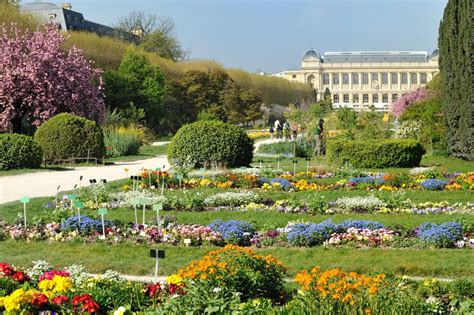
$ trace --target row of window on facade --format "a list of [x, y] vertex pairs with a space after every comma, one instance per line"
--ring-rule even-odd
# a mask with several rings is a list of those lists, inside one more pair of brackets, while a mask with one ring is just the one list
[[[418, 73], [401, 73], [400, 78], [400, 84], [408, 84], [408, 75], [410, 75], [410, 82], [413, 84], [418, 84]], [[371, 82], [376, 81], [382, 84], [388, 84], [389, 73], [380, 73], [380, 80], [379, 77], [379, 73], [370, 73]], [[360, 73], [351, 73], [352, 84], [359, 84], [360, 77]], [[340, 84], [340, 73], [332, 73], [332, 84]], [[391, 84], [398, 84], [399, 80], [399, 76], [398, 73], [390, 73], [391, 77]], [[342, 84], [349, 84], [350, 77], [350, 73], [342, 73]], [[361, 73], [362, 77], [361, 80], [362, 84], [369, 84], [369, 73]], [[419, 84], [427, 84], [427, 73], [420, 73]], [[330, 81], [330, 74], [326, 72], [323, 76], [323, 85], [329, 85]]]
[[[359, 94], [352, 94], [352, 103], [359, 103], [360, 99]], [[380, 102], [379, 95], [380, 94], [372, 94], [372, 103], [376, 103]], [[343, 94], [342, 98], [342, 102], [345, 103], [350, 103], [349, 94]], [[369, 94], [362, 94], [362, 103], [369, 103]], [[382, 94], [382, 98], [381, 102], [386, 103], [390, 102], [389, 101], [389, 94]], [[334, 94], [333, 97], [333, 103], [339, 103], [340, 101], [340, 95], [338, 94]], [[398, 98], [398, 94], [392, 94], [391, 97], [391, 102], [395, 102]]]

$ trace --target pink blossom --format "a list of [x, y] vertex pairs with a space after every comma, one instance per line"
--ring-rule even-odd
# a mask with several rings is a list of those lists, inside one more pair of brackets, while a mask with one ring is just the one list
[[416, 90], [408, 92], [401, 97], [397, 99], [397, 101], [392, 104], [392, 112], [396, 117], [400, 117], [413, 102], [423, 99], [427, 97], [427, 89], [425, 88], [421, 88]]
[[49, 118], [61, 112], [70, 112], [76, 115], [92, 119], [100, 123], [105, 119], [105, 107], [103, 99], [103, 84], [101, 76], [102, 70], [93, 67], [93, 62], [84, 59], [82, 51], [74, 46], [67, 50], [60, 48], [66, 39], [57, 29], [54, 24], [47, 24], [42, 31], [38, 30], [34, 32], [20, 29], [13, 23], [8, 30], [4, 25], [0, 26], [0, 110], [2, 114], [0, 118], [0, 130], [7, 130], [11, 124], [27, 116], [33, 125], [38, 125]]

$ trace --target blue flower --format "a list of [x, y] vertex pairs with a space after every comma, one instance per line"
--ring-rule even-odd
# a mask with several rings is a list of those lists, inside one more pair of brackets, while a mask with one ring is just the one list
[[354, 186], [358, 185], [359, 184], [372, 184], [381, 185], [385, 183], [385, 181], [380, 174], [376, 176], [369, 176], [357, 177], [349, 178], [348, 183], [349, 185]]
[[368, 229], [372, 230], [384, 228], [384, 224], [375, 221], [361, 220], [357, 220], [349, 219], [347, 220], [339, 223], [338, 226], [341, 230], [342, 229], [346, 230], [350, 228], [364, 229]]
[[427, 190], [443, 190], [447, 184], [448, 182], [444, 180], [434, 179], [427, 179], [420, 183], [420, 185], [421, 187]]
[[[80, 215], [80, 226], [79, 223], [78, 216], [72, 216], [66, 219], [61, 225], [61, 230], [66, 231], [79, 230], [84, 232], [98, 231], [102, 231], [102, 225], [101, 220], [96, 220], [84, 215]], [[112, 226], [112, 222], [104, 219], [104, 226], [108, 227]]]
[[231, 244], [246, 246], [246, 245], [250, 245], [250, 241], [256, 232], [254, 226], [251, 224], [246, 222], [235, 220], [231, 220], [225, 221], [218, 219], [211, 222], [208, 226], [215, 231], [221, 234], [222, 238], [227, 242]]
[[456, 222], [446, 222], [441, 224], [437, 224], [428, 222], [424, 222], [417, 228], [420, 239], [434, 246], [439, 247], [450, 247], [454, 246], [455, 242], [462, 238], [463, 234], [463, 230], [462, 225]]
[[331, 234], [337, 231], [337, 225], [333, 224], [331, 220], [327, 220], [318, 224], [314, 223], [296, 224], [290, 227], [290, 230], [287, 235], [287, 239], [290, 244], [294, 246], [307, 246], [305, 247], [313, 246], [321, 244], [326, 240], [330, 238]]

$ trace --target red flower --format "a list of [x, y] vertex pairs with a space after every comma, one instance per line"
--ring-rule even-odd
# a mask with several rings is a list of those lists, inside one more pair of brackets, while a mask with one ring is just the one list
[[29, 277], [22, 272], [17, 272], [12, 276], [13, 280], [14, 280], [20, 283], [23, 283], [29, 280]]
[[66, 296], [62, 295], [61, 296], [57, 296], [52, 299], [52, 303], [56, 305], [61, 305], [68, 302], [68, 298]]
[[11, 265], [4, 263], [0, 263], [0, 276], [10, 276], [14, 274], [15, 272], [15, 271]]
[[99, 306], [93, 299], [89, 299], [85, 301], [84, 302], [82, 308], [83, 311], [86, 312], [90, 313], [94, 313], [98, 311], [99, 311]]
[[40, 281], [45, 279], [52, 280], [56, 275], [64, 277], [68, 277], [71, 275], [67, 272], [62, 270], [52, 270], [48, 272], [45, 272], [41, 275], [39, 279]]
[[83, 312], [94, 313], [98, 311], [99, 310], [99, 306], [92, 298], [89, 294], [84, 294], [81, 296], [74, 296], [74, 297], [72, 301], [72, 305], [77, 306], [82, 303], [82, 310]]
[[37, 307], [40, 308], [46, 305], [49, 301], [47, 296], [42, 293], [36, 292], [34, 294], [33, 292], [32, 304]]
[[160, 284], [150, 284], [146, 286], [146, 294], [151, 298], [156, 298], [160, 296], [162, 291]]

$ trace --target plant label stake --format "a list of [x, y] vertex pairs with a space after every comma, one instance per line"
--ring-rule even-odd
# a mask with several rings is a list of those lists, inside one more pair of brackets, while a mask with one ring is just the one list
[[28, 197], [21, 197], [20, 200], [21, 203], [23, 203], [23, 208], [24, 212], [23, 210], [24, 223], [24, 227], [26, 230], [27, 224], [26, 207], [26, 203], [28, 203], [30, 202], [30, 198]]
[[307, 178], [309, 175], [309, 163], [311, 160], [312, 159], [308, 157], [304, 160], [306, 160], [306, 168]]
[[152, 169], [148, 169], [148, 173], [149, 185], [149, 189], [151, 189], [151, 177]]
[[296, 174], [296, 165], [298, 162], [298, 160], [293, 160], [293, 174]]
[[187, 246], [185, 247], [189, 247], [189, 246], [191, 243], [191, 239], [187, 238], [188, 239], [184, 239], [184, 244]]
[[56, 205], [58, 202], [58, 195], [60, 187], [60, 185], [58, 185], [56, 193], [56, 199], [55, 197], [56, 201]]
[[75, 201], [74, 203], [77, 209], [78, 213], [78, 221], [79, 227], [81, 223], [80, 210], [80, 209], [84, 208], [84, 205], [82, 201]]
[[106, 215], [108, 211], [107, 208], [99, 208], [98, 210], [98, 214], [101, 215], [102, 231], [102, 235], [105, 240], [105, 230], [104, 215]]
[[277, 169], [280, 169], [280, 160], [282, 159], [278, 158], [276, 159], [277, 161]]
[[160, 203], [153, 205], [153, 210], [157, 211], [156, 212], [156, 218], [157, 222], [158, 230], [161, 230], [161, 225], [159, 211], [163, 209], [163, 203], [160, 202]]
[[164, 259], [165, 257], [165, 252], [164, 250], [154, 249], [150, 249], [150, 257], [155, 258], [155, 274], [154, 272], [155, 283], [159, 282], [158, 281], [158, 275], [159, 263], [159, 259]]
[[164, 194], [164, 187], [165, 183], [165, 179], [164, 175], [162, 181], [161, 196], [165, 195]]
[[177, 180], [178, 178], [179, 184], [180, 189], [182, 186], [183, 175], [180, 173], [179, 172], [176, 176]]
[[150, 204], [150, 200], [146, 198], [141, 198], [141, 203], [143, 206], [143, 223], [141, 224], [145, 225], [146, 221], [146, 205], [149, 205]]
[[74, 205], [74, 201], [75, 201], [77, 197], [76, 194], [68, 194], [67, 196], [68, 198], [69, 203], [70, 201], [70, 208], [73, 209]]
[[132, 206], [133, 204], [134, 211], [135, 221], [135, 225], [138, 225], [138, 220], [137, 209], [137, 205], [140, 204], [140, 200], [137, 198], [133, 198], [131, 201]]

